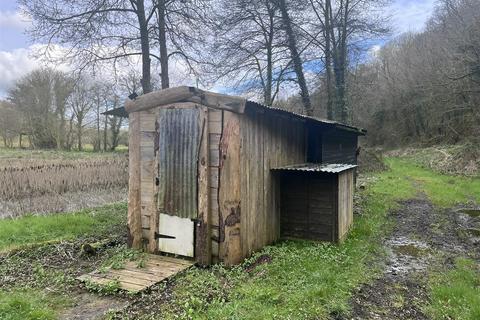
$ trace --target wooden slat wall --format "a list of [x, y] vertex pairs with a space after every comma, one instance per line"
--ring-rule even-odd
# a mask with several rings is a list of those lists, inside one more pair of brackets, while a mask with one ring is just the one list
[[227, 264], [234, 264], [253, 252], [278, 239], [280, 234], [279, 195], [279, 179], [273, 175], [270, 169], [276, 167], [305, 162], [305, 133], [302, 121], [294, 121], [281, 115], [267, 114], [253, 110], [247, 109], [245, 114], [238, 116], [224, 110], [224, 132], [221, 143], [220, 180], [220, 216], [224, 223], [220, 222], [220, 242], [225, 241], [221, 246], [219, 258]]
[[220, 141], [223, 129], [223, 111], [210, 108], [208, 108], [208, 128], [209, 150], [209, 180], [210, 194], [209, 199], [210, 199], [211, 233], [211, 248], [212, 262], [218, 262], [220, 234], [219, 229], [220, 222], [219, 217], [219, 204], [218, 200], [219, 186], [219, 176], [220, 154]]
[[282, 190], [281, 197], [281, 237], [330, 241], [334, 241], [336, 233], [336, 208], [335, 204], [336, 198], [336, 190], [337, 186], [336, 181], [337, 176], [332, 174], [319, 174], [299, 172], [290, 172], [282, 174], [282, 186], [289, 186], [290, 188]]
[[338, 240], [341, 241], [345, 238], [350, 228], [353, 221], [353, 203], [354, 181], [354, 170], [348, 170], [339, 174], [338, 181]]

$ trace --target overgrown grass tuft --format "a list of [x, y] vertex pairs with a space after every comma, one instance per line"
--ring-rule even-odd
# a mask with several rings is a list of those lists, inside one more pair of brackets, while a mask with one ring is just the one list
[[68, 240], [81, 236], [110, 235], [115, 227], [119, 228], [126, 224], [126, 215], [127, 207], [125, 203], [106, 206], [94, 209], [86, 209], [78, 212], [65, 214], [55, 214], [40, 216], [28, 216], [16, 219], [8, 219], [0, 220], [0, 252], [35, 244], [53, 241]]
[[454, 269], [443, 273], [438, 273], [432, 274], [430, 281], [431, 303], [426, 309], [427, 313], [434, 319], [442, 319], [473, 320], [480, 319], [480, 271], [478, 266], [473, 260], [461, 258], [456, 260], [456, 264]]
[[[463, 203], [474, 201], [480, 204], [480, 179], [456, 176], [443, 175], [432, 171], [428, 169], [422, 168], [406, 160], [395, 158], [390, 158], [386, 160], [392, 170], [391, 172], [393, 176], [405, 179], [408, 179], [421, 185], [419, 189], [423, 190], [428, 197], [435, 205], [443, 207], [448, 207]], [[389, 186], [389, 188], [396, 188], [395, 183]]]
[[0, 291], [0, 319], [5, 320], [50, 320], [57, 319], [57, 310], [70, 303], [70, 301], [66, 298], [51, 294], [47, 294], [41, 291], [29, 289], [20, 289], [12, 291]]

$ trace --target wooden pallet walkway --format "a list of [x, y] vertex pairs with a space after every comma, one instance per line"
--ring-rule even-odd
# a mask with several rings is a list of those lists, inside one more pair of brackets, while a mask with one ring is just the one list
[[118, 281], [121, 289], [123, 289], [133, 293], [137, 293], [150, 287], [157, 283], [166, 279], [192, 266], [194, 262], [182, 259], [150, 254], [146, 256], [144, 266], [140, 268], [135, 261], [127, 261], [123, 269], [110, 269], [105, 272], [101, 272], [97, 270], [79, 277], [77, 279], [83, 282], [92, 282], [101, 285], [105, 285], [114, 281]]

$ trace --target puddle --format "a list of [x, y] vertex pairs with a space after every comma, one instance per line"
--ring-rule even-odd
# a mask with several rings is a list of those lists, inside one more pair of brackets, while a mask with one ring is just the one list
[[480, 209], [461, 209], [457, 211], [460, 212], [470, 216], [471, 217], [479, 217], [480, 215]]
[[422, 248], [418, 246], [415, 244], [406, 244], [404, 245], [400, 245], [392, 247], [392, 251], [396, 253], [396, 254], [412, 256], [413, 257], [419, 257], [427, 255], [430, 251], [426, 248]]
[[427, 266], [428, 258], [430, 255], [431, 248], [426, 243], [406, 237], [396, 237], [398, 238], [386, 240], [387, 251], [389, 256], [387, 263], [386, 273], [395, 276], [405, 274], [414, 271], [420, 271], [425, 270]]

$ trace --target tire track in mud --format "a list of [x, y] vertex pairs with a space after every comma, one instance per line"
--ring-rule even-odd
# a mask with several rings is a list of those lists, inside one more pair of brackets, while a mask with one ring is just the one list
[[429, 303], [428, 290], [428, 274], [430, 270], [453, 269], [455, 258], [468, 256], [480, 262], [480, 235], [475, 232], [480, 226], [480, 217], [467, 214], [460, 208], [441, 209], [434, 206], [422, 193], [416, 198], [400, 202], [400, 207], [389, 214], [395, 223], [392, 231], [384, 240], [386, 254], [382, 276], [370, 284], [363, 285], [354, 295], [351, 300], [352, 313], [349, 319], [429, 319], [423, 311], [425, 306]]

